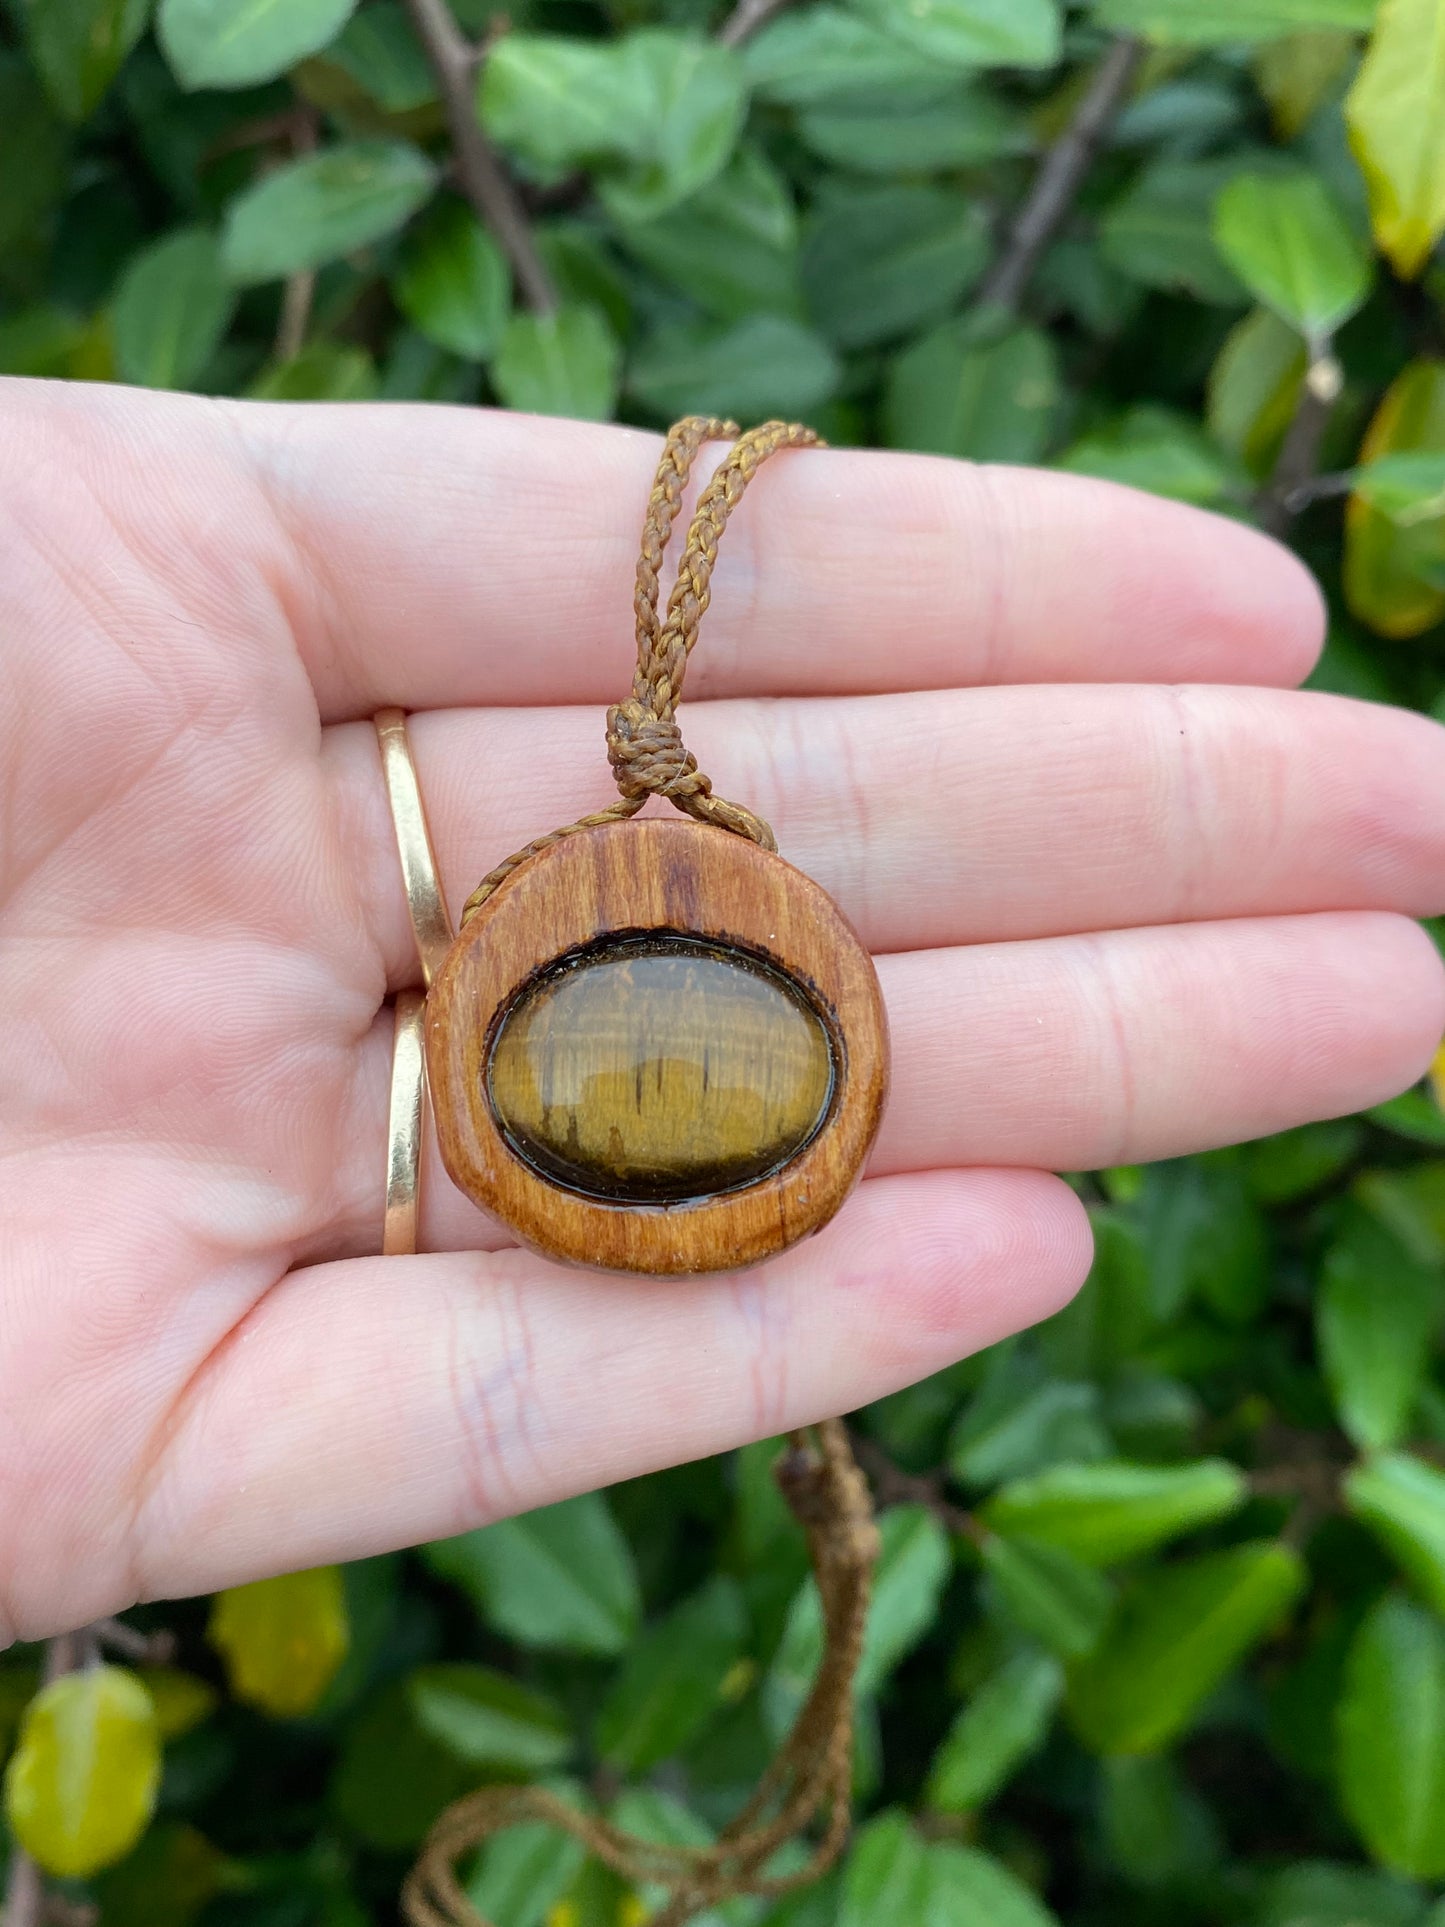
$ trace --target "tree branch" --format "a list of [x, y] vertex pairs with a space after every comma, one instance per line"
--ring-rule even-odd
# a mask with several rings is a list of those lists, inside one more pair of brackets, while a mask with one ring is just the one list
[[981, 285], [977, 303], [1015, 310], [1043, 254], [1072, 207], [1111, 124], [1122, 105], [1143, 53], [1143, 41], [1128, 35], [1117, 37], [1101, 58], [1070, 121], [1043, 158], [1026, 199], [1013, 220], [1005, 246]]
[[45, 1893], [40, 1869], [27, 1853], [17, 1845], [12, 1847], [5, 1889], [3, 1919], [4, 1927], [41, 1927], [45, 1909]]
[[737, 46], [788, 4], [788, 0], [739, 0], [715, 37], [724, 46]]
[[1291, 521], [1318, 493], [1315, 487], [1320, 451], [1326, 427], [1343, 385], [1343, 372], [1327, 341], [1314, 347], [1297, 402], [1269, 483], [1256, 500], [1256, 512], [1261, 529], [1278, 538], [1287, 530]]
[[867, 1474], [880, 1504], [907, 1503], [921, 1505], [931, 1512], [948, 1531], [977, 1545], [984, 1536], [984, 1529], [972, 1513], [950, 1501], [944, 1493], [942, 1474], [911, 1474], [899, 1467], [879, 1444], [866, 1434], [850, 1427], [849, 1434], [856, 1458]]
[[437, 81], [452, 138], [456, 170], [461, 185], [479, 218], [492, 232], [510, 261], [526, 305], [542, 315], [555, 311], [559, 301], [552, 278], [538, 252], [522, 201], [477, 120], [474, 98], [478, 57], [458, 28], [445, 0], [405, 0], [406, 8]]

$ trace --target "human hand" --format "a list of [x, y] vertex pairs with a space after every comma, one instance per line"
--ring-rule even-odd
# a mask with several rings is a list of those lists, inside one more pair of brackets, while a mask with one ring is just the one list
[[508, 851], [609, 796], [600, 712], [631, 677], [631, 574], [657, 441], [629, 431], [438, 408], [262, 406], [8, 381], [0, 390], [5, 700], [0, 754], [0, 1639], [41, 1636], [128, 1605], [429, 1538], [861, 1404], [1055, 1310], [1088, 1269], [1087, 1220], [1052, 1168], [1088, 1168], [1182, 1153], [1373, 1104], [1421, 1075], [1445, 1023], [1441, 963], [1410, 917], [1445, 910], [1445, 734], [1419, 717], [1288, 688], [1308, 671], [1321, 638], [1320, 598], [1296, 561], [1243, 526], [1081, 478], [847, 451], [782, 455], [759, 478], [723, 549], [684, 722], [704, 769], [774, 824], [783, 853], [832, 891], [878, 956], [895, 1048], [893, 1095], [867, 1180], [827, 1231], [756, 1272], [674, 1283], [562, 1271], [509, 1243], [430, 1167], [422, 1257], [379, 1259], [391, 1026], [381, 1000], [417, 972], [370, 714], [405, 704], [452, 906]]

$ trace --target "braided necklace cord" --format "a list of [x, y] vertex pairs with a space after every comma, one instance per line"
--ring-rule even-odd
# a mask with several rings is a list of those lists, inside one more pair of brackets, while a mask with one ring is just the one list
[[[711, 596], [711, 578], [723, 529], [761, 463], [781, 449], [821, 445], [816, 433], [802, 424], [773, 421], [739, 434], [736, 423], [715, 418], [687, 417], [670, 429], [645, 515], [635, 594], [637, 662], [632, 695], [607, 712], [607, 751], [620, 795], [612, 804], [533, 840], [491, 871], [466, 900], [461, 917], [463, 926], [505, 879], [533, 855], [573, 834], [636, 815], [651, 794], [664, 796], [692, 817], [750, 838], [768, 850], [777, 849], [771, 828], [751, 811], [717, 796], [685, 745], [675, 718], [688, 661]], [[702, 492], [691, 522], [664, 620], [658, 621], [659, 569], [696, 454], [706, 440], [734, 437], [733, 446]]]
[[[700, 1913], [735, 1895], [776, 1896], [816, 1880], [842, 1851], [850, 1818], [854, 1689], [879, 1545], [870, 1492], [839, 1418], [793, 1433], [773, 1472], [790, 1509], [805, 1532], [822, 1610], [825, 1647], [814, 1683], [790, 1733], [746, 1805], [709, 1846], [679, 1847], [644, 1840], [538, 1786], [485, 1786], [443, 1811], [403, 1889], [403, 1908], [412, 1927], [489, 1927], [460, 1884], [458, 1862], [492, 1836], [518, 1824], [544, 1822], [568, 1834], [630, 1884], [662, 1887], [667, 1895], [650, 1927], [683, 1927]], [[608, 711], [607, 747], [620, 795], [612, 805], [535, 840], [483, 878], [464, 909], [463, 922], [527, 858], [567, 836], [636, 814], [650, 794], [664, 795], [690, 816], [776, 849], [770, 827], [743, 807], [717, 797], [683, 742], [675, 717], [688, 660], [710, 599], [712, 571], [722, 530], [760, 463], [781, 448], [817, 445], [819, 438], [803, 425], [771, 422], [741, 435], [733, 422], [690, 416], [670, 430], [648, 504], [636, 577], [637, 668], [631, 697]], [[659, 569], [696, 454], [706, 440], [737, 438], [698, 501], [664, 617], [659, 617]], [[812, 1849], [804, 1866], [783, 1874], [773, 1864], [780, 1848], [814, 1828]]]

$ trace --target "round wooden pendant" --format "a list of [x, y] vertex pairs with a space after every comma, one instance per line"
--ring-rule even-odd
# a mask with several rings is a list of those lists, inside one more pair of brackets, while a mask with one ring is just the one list
[[873, 962], [837, 906], [815, 882], [751, 841], [687, 818], [618, 822], [569, 836], [521, 864], [464, 925], [427, 1000], [427, 1060], [441, 1152], [452, 1181], [529, 1245], [564, 1262], [667, 1276], [754, 1265], [819, 1228], [833, 1216], [858, 1178], [881, 1117], [889, 1070], [885, 1014]]

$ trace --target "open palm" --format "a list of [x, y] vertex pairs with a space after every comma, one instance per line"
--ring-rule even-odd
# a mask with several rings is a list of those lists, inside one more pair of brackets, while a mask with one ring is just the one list
[[774, 823], [784, 853], [833, 891], [878, 957], [895, 1044], [894, 1095], [868, 1179], [827, 1232], [757, 1272], [677, 1284], [565, 1272], [513, 1247], [432, 1169], [420, 1258], [379, 1259], [390, 1026], [382, 1000], [417, 974], [370, 716], [382, 704], [406, 705], [452, 905], [509, 849], [608, 797], [600, 711], [631, 679], [631, 566], [657, 443], [635, 432], [435, 408], [251, 406], [10, 381], [0, 391], [0, 1490], [0, 1640], [47, 1634], [127, 1605], [435, 1536], [867, 1401], [1051, 1311], [1077, 1286], [1089, 1262], [1084, 1214], [1050, 1171], [1177, 1154], [1373, 1103], [1419, 1076], [1445, 1023], [1441, 965], [1410, 917], [1445, 909], [1445, 734], [1416, 716], [1292, 690], [1319, 646], [1319, 597], [1295, 561], [1240, 525], [1076, 478], [847, 451], [782, 455], [758, 481], [725, 544], [685, 720], [703, 767]]

